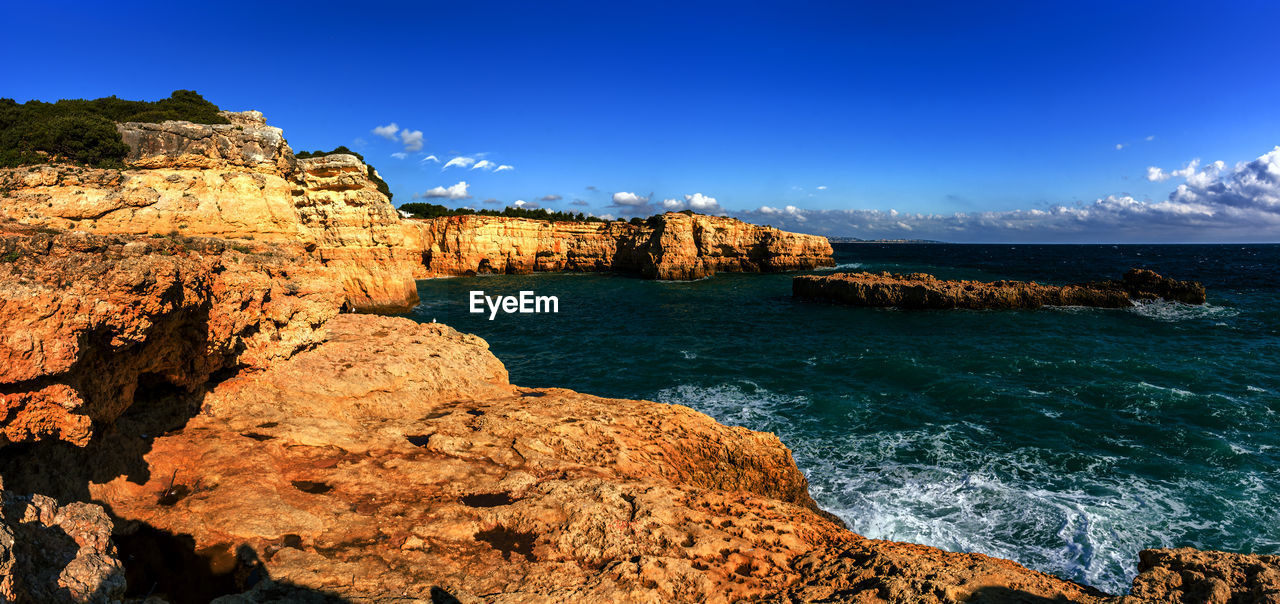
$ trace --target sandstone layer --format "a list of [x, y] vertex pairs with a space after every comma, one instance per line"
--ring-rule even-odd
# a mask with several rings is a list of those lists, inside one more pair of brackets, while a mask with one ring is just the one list
[[724, 217], [670, 213], [652, 217], [641, 225], [618, 222], [556, 222], [484, 216], [458, 216], [406, 221], [409, 248], [421, 250], [422, 266], [421, 277], [493, 273], [524, 274], [539, 271], [610, 271], [633, 272], [648, 278], [668, 280], [690, 280], [703, 278], [718, 272], [772, 272], [809, 269], [833, 265], [832, 250], [825, 237], [792, 233]]
[[[481, 339], [438, 325], [385, 317], [342, 315], [329, 322], [326, 342], [259, 373], [245, 373], [222, 382], [205, 397], [204, 411], [179, 430], [144, 436], [147, 476], [89, 480], [88, 492], [117, 515], [117, 540], [125, 552], [157, 547], [157, 535], [174, 535], [199, 553], [184, 576], [206, 576], [226, 593], [245, 589], [244, 602], [284, 585], [340, 596], [349, 601], [439, 601], [442, 593], [463, 602], [589, 601], [726, 602], [739, 600], [957, 602], [995, 593], [1096, 603], [1102, 594], [1004, 560], [861, 538], [818, 509], [787, 449], [772, 435], [722, 425], [688, 408], [651, 402], [605, 399], [561, 389], [530, 389], [509, 385], [505, 369]], [[190, 583], [167, 574], [163, 563], [134, 556], [130, 584], [158, 585], [152, 594], [183, 602]], [[58, 458], [46, 455], [20, 468], [6, 467], [6, 483], [24, 486], [78, 480], [74, 475], [51, 478]]]
[[57, 164], [0, 170], [0, 216], [31, 226], [105, 234], [180, 234], [186, 236], [233, 238], [301, 244], [300, 252], [314, 255], [333, 272], [351, 307], [363, 310], [404, 310], [418, 303], [411, 259], [400, 252], [403, 233], [397, 212], [368, 177], [368, 167], [355, 157], [343, 154], [298, 161], [279, 128], [269, 127], [259, 112], [223, 112], [231, 124], [213, 125], [179, 122], [119, 124], [118, 129], [130, 149], [123, 171]]
[[1046, 285], [1033, 282], [1005, 281], [986, 282], [941, 280], [924, 273], [900, 275], [885, 273], [843, 273], [825, 276], [812, 275], [798, 276], [793, 279], [793, 296], [803, 298], [829, 301], [858, 306], [893, 307], [907, 309], [996, 309], [1037, 308], [1043, 306], [1081, 306], [1119, 308], [1131, 306], [1134, 300], [1161, 299], [1191, 304], [1204, 304], [1206, 292], [1200, 283], [1168, 279], [1148, 270], [1132, 269], [1119, 280], [1062, 286]]
[[326, 271], [293, 244], [234, 245], [219, 239], [170, 237], [144, 238], [93, 235], [83, 232], [59, 233], [0, 233], [0, 393], [0, 444], [53, 439], [86, 446], [96, 429], [107, 427], [132, 405], [169, 390], [199, 391], [218, 370], [245, 367], [264, 367], [316, 342], [325, 321], [336, 314], [343, 300]]

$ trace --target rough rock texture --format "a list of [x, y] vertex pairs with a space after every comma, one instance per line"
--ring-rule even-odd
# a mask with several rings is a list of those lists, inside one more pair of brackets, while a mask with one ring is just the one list
[[405, 233], [398, 214], [367, 174], [368, 167], [354, 155], [335, 154], [323, 157], [300, 159], [297, 163], [304, 185], [305, 194], [297, 199], [298, 214], [322, 262], [333, 269], [348, 295], [348, 300], [354, 307], [364, 310], [403, 310], [416, 304], [418, 300], [414, 274], [421, 261], [418, 256], [404, 253]]
[[130, 149], [125, 170], [95, 169], [59, 164], [0, 170], [0, 216], [31, 226], [117, 234], [179, 234], [298, 243], [333, 269], [352, 307], [363, 310], [403, 310], [418, 303], [412, 277], [416, 258], [399, 247], [404, 235], [397, 212], [367, 177], [367, 167], [352, 155], [341, 155], [298, 161], [278, 128], [268, 127], [259, 112], [223, 113], [232, 124], [210, 125], [171, 121], [159, 124], [125, 123], [118, 127]]
[[807, 269], [833, 265], [832, 250], [825, 237], [792, 233], [722, 217], [669, 213], [649, 219], [642, 227], [620, 222], [575, 223], [479, 216], [459, 216], [407, 221], [407, 248], [421, 250], [422, 276], [467, 275], [481, 273], [523, 274], [538, 271], [615, 271], [636, 272], [648, 278], [675, 280], [699, 279], [720, 272], [768, 272]]
[[907, 309], [994, 309], [1035, 308], [1043, 306], [1083, 306], [1117, 308], [1132, 306], [1134, 300], [1163, 299], [1193, 304], [1205, 303], [1204, 287], [1198, 283], [1168, 279], [1147, 270], [1130, 269], [1121, 280], [1062, 286], [1043, 285], [1033, 282], [1001, 281], [989, 282], [940, 280], [928, 274], [844, 273], [825, 276], [809, 275], [794, 277], [792, 294], [797, 297], [830, 301], [859, 306], [892, 307]]
[[230, 124], [199, 124], [177, 121], [158, 123], [127, 122], [117, 126], [123, 140], [131, 149], [125, 160], [131, 166], [141, 168], [188, 169], [206, 169], [223, 170], [232, 167], [278, 175], [288, 175], [294, 171], [294, 156], [280, 128], [268, 126], [262, 114], [256, 111], [224, 112], [220, 113], [229, 120]]
[[1280, 556], [1249, 555], [1181, 548], [1173, 549], [1143, 550], [1140, 554], [1139, 574], [1134, 581], [1131, 599], [1142, 602], [1177, 604], [1280, 603]]
[[113, 525], [101, 506], [77, 502], [59, 506], [57, 501], [42, 495], [23, 497], [0, 491], [0, 602], [40, 602], [44, 603], [79, 602], [103, 603], [120, 601], [124, 595], [126, 584], [123, 568], [111, 539]]
[[[772, 435], [721, 425], [689, 408], [648, 402], [605, 399], [561, 389], [529, 389], [508, 385], [505, 370], [481, 339], [438, 325], [385, 317], [342, 315], [329, 322], [329, 341], [267, 370], [226, 380], [207, 396], [204, 412], [181, 429], [148, 441], [149, 479], [114, 478], [88, 487], [121, 518], [118, 534], [125, 543], [156, 532], [189, 540], [194, 551], [223, 553], [222, 577], [258, 576], [358, 601], [412, 600], [477, 602], [574, 601], [733, 601], [741, 599], [932, 602], [955, 602], [994, 591], [1091, 603], [1102, 595], [1069, 582], [982, 555], [948, 553], [933, 548], [862, 539], [816, 508], [787, 449]], [[142, 582], [158, 582], [158, 596], [182, 589], [182, 583], [157, 578], [155, 569], [129, 568]], [[238, 601], [258, 601], [251, 580], [225, 581], [225, 593], [249, 589]]]
[[232, 246], [220, 239], [132, 238], [74, 232], [56, 235], [45, 233], [0, 234], [0, 341], [0, 444], [54, 439], [85, 446], [96, 428], [106, 427], [134, 403], [173, 389], [196, 392], [220, 369], [239, 366], [264, 367], [316, 342], [323, 323], [335, 314], [343, 301], [326, 270], [299, 250], [283, 245]]

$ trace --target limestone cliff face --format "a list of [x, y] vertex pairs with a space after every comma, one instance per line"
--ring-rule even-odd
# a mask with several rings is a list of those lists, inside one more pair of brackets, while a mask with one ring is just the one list
[[555, 222], [484, 216], [459, 216], [406, 221], [406, 248], [421, 251], [422, 277], [495, 273], [523, 274], [538, 271], [633, 271], [651, 279], [688, 280], [707, 277], [717, 272], [765, 272], [806, 269], [833, 265], [831, 246], [824, 237], [791, 233], [721, 217], [672, 213], [654, 217], [641, 226], [618, 222]]
[[173, 390], [196, 392], [221, 368], [264, 367], [316, 342], [323, 323], [336, 314], [343, 300], [324, 268], [302, 252], [299, 245], [232, 246], [218, 239], [130, 238], [76, 232], [64, 234], [8, 234], [0, 236], [0, 317], [0, 444], [56, 439], [81, 446], [132, 406]]
[[418, 301], [414, 275], [419, 262], [413, 255], [404, 253], [405, 234], [398, 214], [367, 174], [368, 167], [354, 155], [336, 154], [327, 156], [297, 160], [297, 165], [305, 193], [295, 199], [299, 218], [322, 262], [333, 269], [342, 283], [351, 305], [364, 310], [402, 310]]
[[484, 216], [454, 216], [425, 220], [409, 220], [405, 222], [407, 249], [419, 251], [421, 262], [420, 276], [451, 276], [484, 273], [524, 274], [539, 271], [605, 271], [618, 267], [619, 262], [629, 268], [630, 258], [619, 258], [619, 242], [631, 240], [636, 229], [631, 225], [613, 222], [581, 223]]
[[367, 167], [352, 155], [298, 161], [279, 128], [269, 127], [259, 112], [225, 113], [232, 124], [209, 125], [180, 122], [119, 124], [119, 131], [130, 148], [125, 170], [92, 169], [64, 164], [0, 170], [0, 215], [28, 225], [102, 233], [154, 234], [179, 233], [183, 235], [298, 242], [332, 268], [352, 307], [367, 310], [404, 309], [418, 302], [409, 262], [391, 260], [407, 257], [397, 247], [403, 235], [395, 209], [366, 177]]

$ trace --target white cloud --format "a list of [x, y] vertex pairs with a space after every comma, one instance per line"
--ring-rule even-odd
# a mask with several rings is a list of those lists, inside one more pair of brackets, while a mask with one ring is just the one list
[[399, 126], [394, 122], [387, 125], [375, 127], [372, 131], [374, 134], [392, 141], [396, 140]]
[[1150, 135], [1144, 138], [1145, 141], [1150, 142], [1154, 140], [1155, 140], [1155, 135]]
[[617, 192], [612, 195], [612, 200], [615, 205], [624, 206], [643, 206], [649, 202], [651, 196], [641, 196], [632, 192]]
[[419, 161], [424, 163], [430, 161], [436, 163], [441, 163], [438, 157], [434, 155], [428, 155]]
[[391, 157], [402, 160], [406, 158], [408, 154], [401, 152], [391, 153]]
[[470, 169], [474, 170], [477, 169], [487, 170], [491, 170], [496, 167], [496, 164], [488, 160], [481, 160], [474, 165]]
[[452, 200], [468, 199], [472, 197], [468, 192], [468, 182], [462, 181], [449, 187], [438, 186], [425, 192], [413, 195], [415, 199], [420, 198], [446, 198]]
[[445, 163], [442, 169], [447, 169], [455, 166], [464, 168], [468, 168], [477, 162], [474, 158], [462, 156], [455, 157]]
[[1089, 242], [1140, 241], [1275, 241], [1280, 238], [1280, 145], [1257, 159], [1232, 166], [1217, 161], [1199, 170], [1199, 162], [1192, 162], [1180, 170], [1152, 172], [1154, 181], [1167, 180], [1175, 175], [1187, 179], [1162, 201], [1141, 200], [1125, 195], [1110, 195], [1091, 202], [1021, 210], [940, 214], [871, 210], [812, 210], [788, 206], [781, 209], [769, 206], [733, 214], [748, 221], [767, 221], [779, 227], [831, 235], [855, 235], [865, 238], [916, 238], [955, 241], [1068, 241]]
[[521, 207], [525, 206], [528, 202], [527, 201], [518, 199], [511, 204], [516, 207]]
[[406, 128], [399, 133], [404, 146], [404, 151], [411, 152], [415, 152], [419, 151], [423, 148], [424, 140], [424, 136], [422, 131], [418, 130], [411, 131]]
[[707, 197], [700, 193], [696, 193], [692, 195], [685, 195], [685, 199], [690, 209], [698, 211], [718, 211], [720, 207], [716, 199], [712, 197]]
[[824, 185], [816, 187], [819, 190], [827, 190], [828, 188], [828, 187]]
[[1122, 143], [1118, 143], [1114, 146], [1116, 150], [1122, 150], [1125, 146], [1126, 145]]
[[691, 195], [684, 195], [684, 200], [672, 199], [665, 199], [662, 203], [662, 208], [667, 211], [677, 211], [688, 209], [702, 213], [717, 214], [723, 214], [724, 210], [720, 206], [715, 198], [704, 195], [700, 193], [695, 193]]
[[498, 172], [514, 170], [514, 166], [504, 164], [496, 167], [492, 172]]

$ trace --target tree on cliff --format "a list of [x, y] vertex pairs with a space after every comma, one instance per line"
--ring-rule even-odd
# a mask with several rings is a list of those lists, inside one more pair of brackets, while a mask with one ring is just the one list
[[34, 100], [20, 104], [11, 98], [0, 99], [0, 168], [61, 161], [101, 167], [121, 167], [129, 149], [114, 126], [119, 121], [159, 122], [169, 120], [182, 120], [216, 125], [229, 122], [219, 114], [220, 109], [193, 90], [176, 90], [168, 98], [153, 102], [124, 100], [113, 96], [91, 100], [73, 99], [48, 103]]

